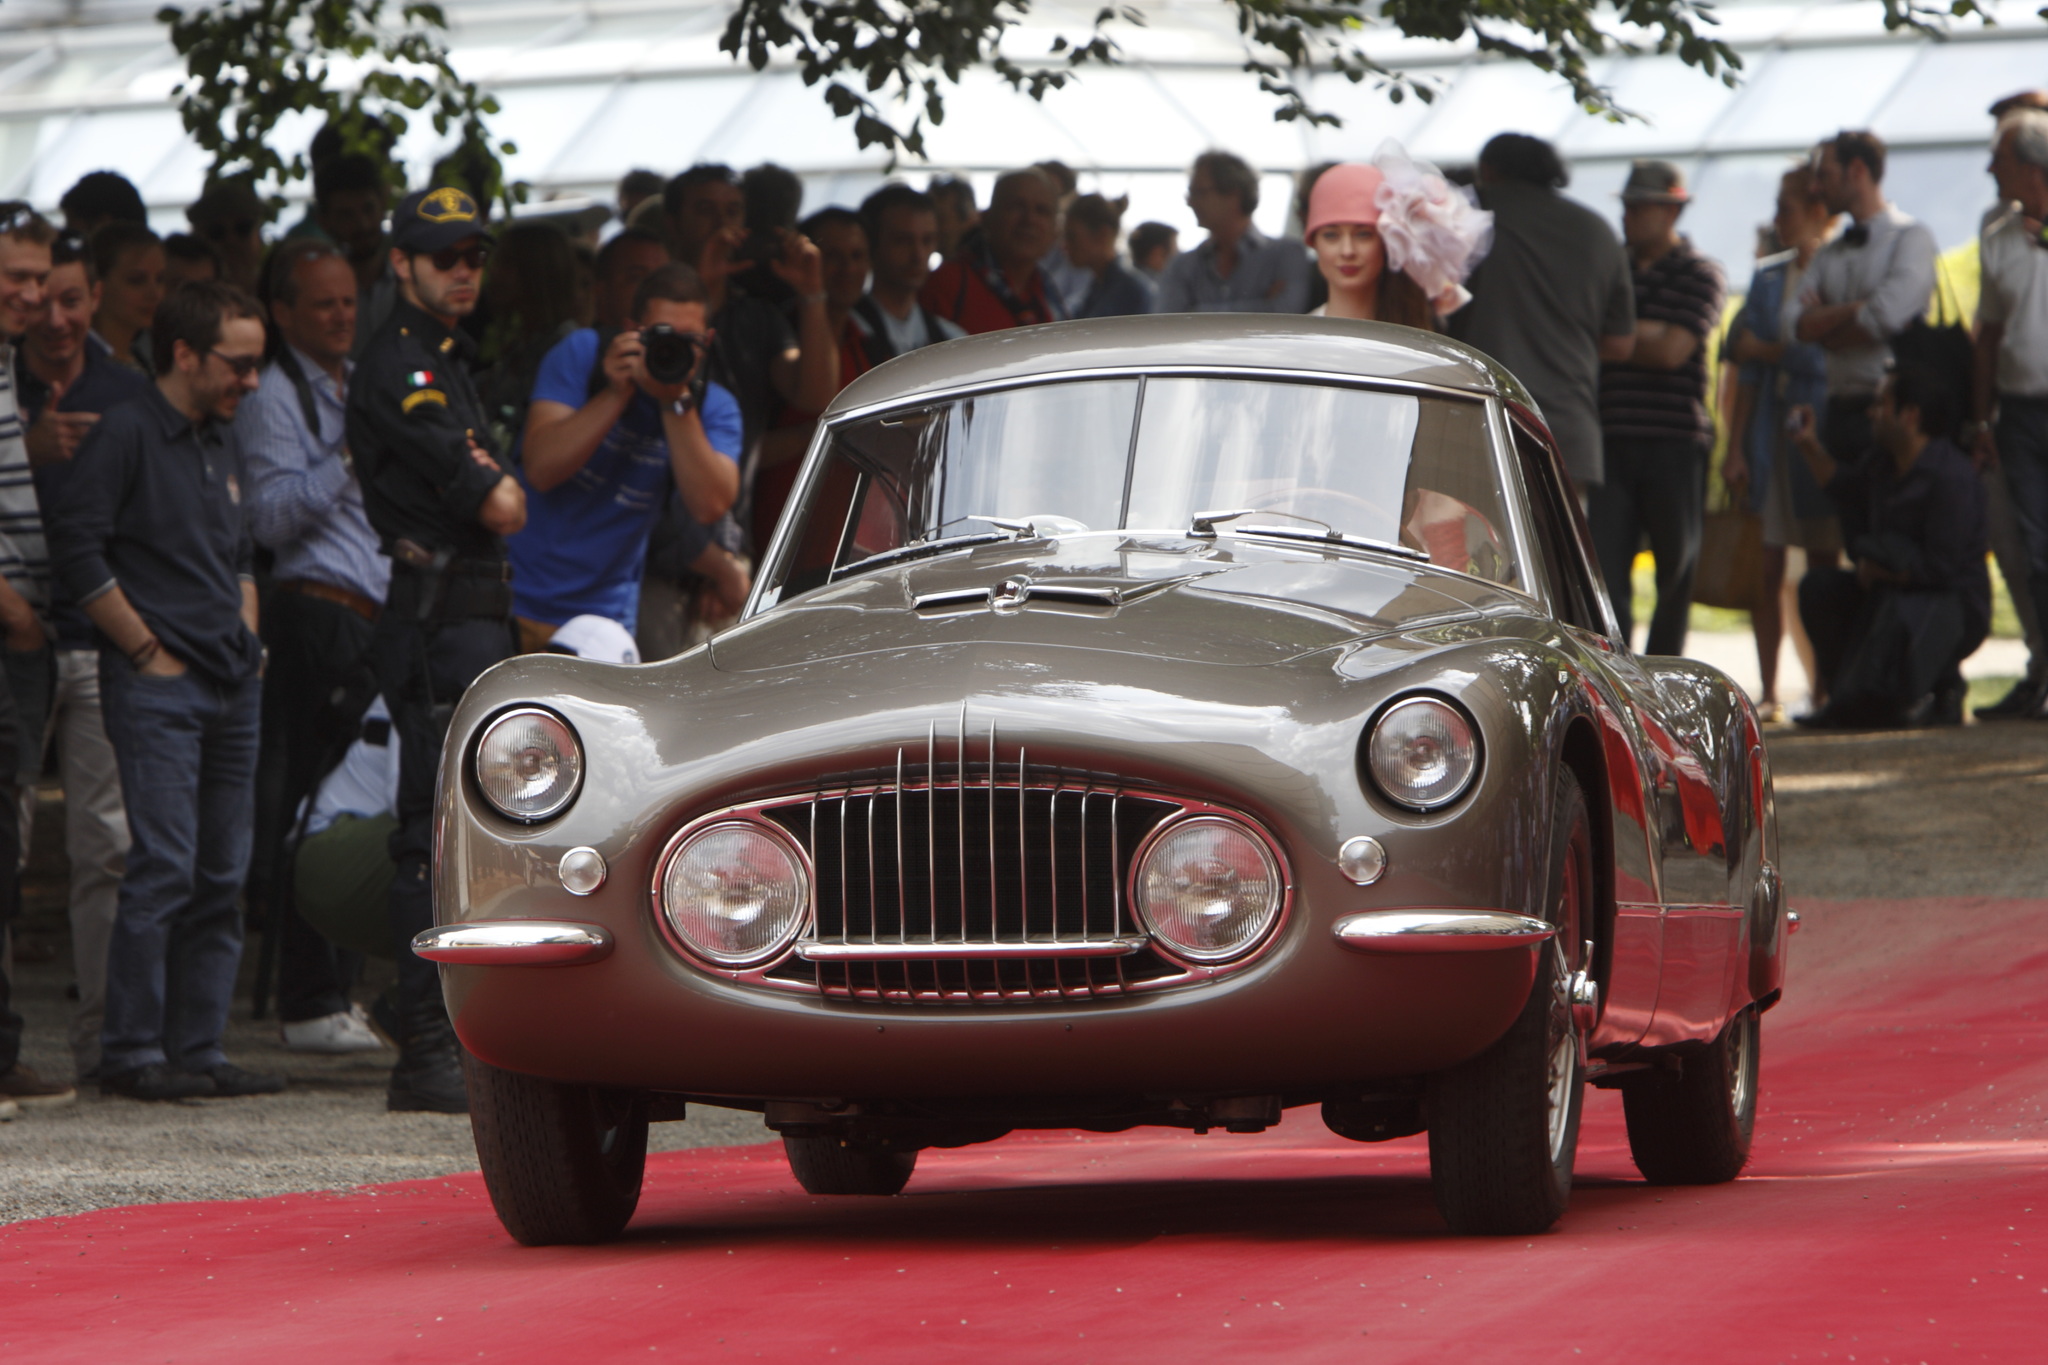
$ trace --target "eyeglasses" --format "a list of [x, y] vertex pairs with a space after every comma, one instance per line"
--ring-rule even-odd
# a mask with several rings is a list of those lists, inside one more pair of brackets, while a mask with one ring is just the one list
[[489, 257], [489, 248], [480, 243], [466, 247], [450, 247], [432, 253], [428, 256], [436, 270], [445, 273], [453, 270], [458, 263], [466, 264], [471, 270], [481, 270]]
[[262, 364], [262, 357], [258, 355], [230, 355], [215, 348], [210, 350], [210, 354], [223, 360], [230, 367], [237, 378], [245, 378], [256, 373]]

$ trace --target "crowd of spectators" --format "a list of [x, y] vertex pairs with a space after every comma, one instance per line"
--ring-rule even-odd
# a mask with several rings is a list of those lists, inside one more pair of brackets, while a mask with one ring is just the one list
[[[1444, 331], [1500, 359], [1533, 394], [1579, 493], [1620, 630], [1632, 629], [1631, 570], [1646, 543], [1657, 564], [1650, 652], [1682, 650], [1716, 429], [1727, 432], [1724, 480], [1763, 523], [1765, 591], [1754, 615], [1771, 708], [1789, 550], [1807, 558], [1793, 628], [1815, 655], [1816, 725], [1960, 719], [1960, 662], [1988, 627], [1987, 536], [2015, 586], [2036, 666], [1992, 716], [2048, 712], [2036, 601], [2048, 602], [2048, 97], [2019, 96], [1995, 109], [1998, 207], [1984, 222], [1982, 308], [1958, 378], [1953, 343], [1922, 322], [1936, 278], [1932, 234], [1884, 197], [1885, 146], [1869, 132], [1845, 131], [1786, 172], [1749, 289], [1721, 343], [1726, 281], [1680, 230], [1692, 195], [1678, 166], [1639, 161], [1621, 193], [1621, 230], [1567, 194], [1569, 167], [1542, 139], [1504, 133], [1448, 177], [1387, 146], [1373, 159], [1304, 175], [1283, 237], [1256, 227], [1263, 178], [1228, 151], [1195, 159], [1186, 202], [1205, 236], [1189, 247], [1052, 161], [999, 175], [984, 205], [967, 179], [885, 184], [859, 203], [806, 208], [802, 181], [777, 165], [629, 172], [611, 212], [538, 213], [497, 225], [456, 166], [394, 206], [382, 159], [320, 135], [305, 215], [270, 238], [272, 207], [242, 184], [214, 183], [184, 214], [190, 230], [159, 237], [133, 184], [107, 170], [86, 174], [60, 200], [61, 229], [26, 204], [0, 205], [0, 775], [0, 867], [18, 866], [47, 754], [63, 777], [77, 1008], [70, 1040], [79, 1082], [141, 1099], [270, 1092], [284, 1081], [236, 1068], [220, 1048], [247, 917], [266, 929], [259, 1009], [272, 990], [287, 1047], [339, 1053], [397, 1045], [390, 1108], [463, 1111], [459, 1050], [412, 934], [426, 925], [433, 764], [450, 706], [480, 670], [520, 649], [628, 659], [672, 656], [736, 616], [820, 414], [846, 384], [895, 356], [962, 336], [1033, 324], [1151, 312], [1310, 313]], [[19, 1064], [19, 1028], [0, 972], [0, 1116], [75, 1093]], [[365, 953], [396, 961], [398, 986], [370, 1012], [353, 998]], [[0, 876], [0, 924], [19, 894]]]

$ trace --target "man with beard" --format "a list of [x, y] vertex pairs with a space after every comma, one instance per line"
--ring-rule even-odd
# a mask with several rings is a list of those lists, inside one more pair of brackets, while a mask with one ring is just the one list
[[393, 566], [388, 594], [371, 643], [372, 666], [399, 740], [401, 780], [391, 854], [398, 870], [390, 892], [391, 929], [399, 968], [400, 1054], [386, 1100], [393, 1111], [467, 1112], [459, 1048], [442, 1002], [436, 967], [412, 953], [411, 938], [432, 925], [430, 867], [432, 807], [438, 758], [447, 719], [466, 688], [484, 670], [515, 652], [510, 575], [504, 539], [526, 523], [525, 494], [488, 445], [492, 436], [469, 372], [474, 348], [459, 325], [475, 308], [482, 271], [493, 239], [473, 198], [463, 190], [443, 186], [409, 195], [393, 215], [389, 261], [401, 298], [360, 359], [348, 400], [345, 432], [368, 518]]

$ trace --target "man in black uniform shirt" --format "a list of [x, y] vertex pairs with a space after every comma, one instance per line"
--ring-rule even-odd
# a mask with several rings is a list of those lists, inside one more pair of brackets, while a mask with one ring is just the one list
[[401, 299], [363, 352], [348, 399], [347, 434], [368, 517], [392, 562], [393, 578], [371, 647], [372, 662], [400, 744], [399, 826], [390, 843], [396, 870], [389, 910], [400, 967], [401, 1052], [387, 1095], [389, 1109], [467, 1112], [460, 1053], [441, 998], [436, 967], [411, 953], [411, 938], [432, 925], [430, 849], [435, 776], [446, 722], [465, 689], [483, 670], [514, 653], [509, 570], [503, 539], [525, 524], [525, 495], [489, 447], [490, 433], [468, 370], [473, 348], [457, 324], [475, 308], [483, 265], [493, 240], [474, 201], [461, 189], [439, 188], [408, 195], [393, 215], [391, 261]]

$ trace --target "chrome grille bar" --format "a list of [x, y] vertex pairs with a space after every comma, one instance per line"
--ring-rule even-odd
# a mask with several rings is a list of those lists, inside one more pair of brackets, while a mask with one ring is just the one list
[[[1126, 787], [1091, 772], [1032, 766], [1026, 746], [1006, 756], [998, 728], [990, 725], [985, 758], [968, 752], [983, 741], [968, 731], [963, 708], [953, 754], [939, 748], [936, 723], [927, 725], [922, 772], [907, 745], [886, 762], [845, 783], [826, 782], [792, 801], [763, 801], [746, 809], [781, 826], [805, 847], [814, 873], [813, 921], [788, 958], [759, 970], [762, 982], [834, 998], [908, 1004], [1087, 999], [1188, 979], [1189, 969], [1156, 951], [1126, 903], [1124, 884], [1137, 848], [1162, 821], [1206, 804]], [[941, 839], [951, 845], [951, 865], [937, 853]]]

